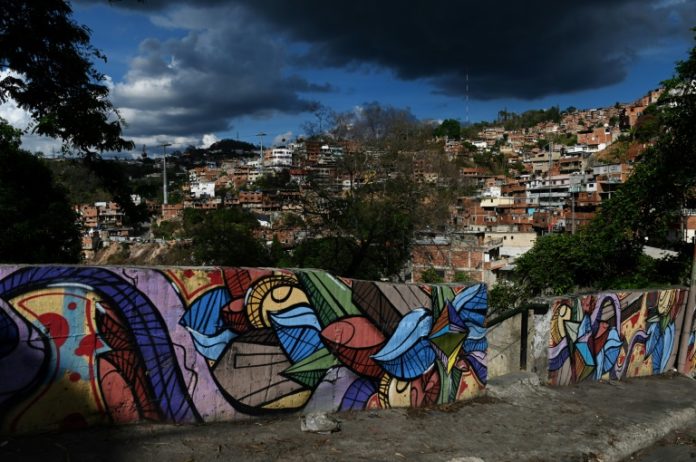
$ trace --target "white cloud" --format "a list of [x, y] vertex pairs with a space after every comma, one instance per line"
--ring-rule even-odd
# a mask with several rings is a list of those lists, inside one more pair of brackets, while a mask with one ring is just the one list
[[201, 148], [208, 148], [213, 144], [221, 140], [215, 135], [216, 134], [210, 133], [208, 134], [204, 134], [202, 138]]
[[175, 136], [160, 134], [159, 135], [139, 136], [128, 138], [134, 142], [135, 146], [134, 152], [141, 154], [144, 145], [146, 151], [150, 157], [160, 157], [163, 153], [162, 145], [167, 144], [171, 145], [166, 147], [167, 153], [171, 153], [175, 150], [182, 150], [190, 146], [200, 146], [202, 142], [201, 137], [191, 136]]
[[137, 56], [133, 58], [123, 80], [114, 84], [112, 100], [128, 124], [124, 134], [131, 136], [151, 137], [158, 133], [173, 136], [196, 137], [229, 130], [233, 119], [244, 116], [261, 117], [277, 112], [298, 113], [307, 110], [313, 103], [300, 97], [300, 93], [308, 91], [327, 91], [329, 86], [316, 86], [297, 76], [287, 75], [286, 39], [250, 15], [246, 9], [227, 4], [212, 8], [189, 6], [176, 6], [153, 14], [150, 19], [157, 26], [184, 31], [183, 37], [163, 40], [150, 38], [141, 42]]

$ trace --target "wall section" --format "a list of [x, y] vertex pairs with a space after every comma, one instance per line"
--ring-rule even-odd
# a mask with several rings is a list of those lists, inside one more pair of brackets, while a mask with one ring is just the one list
[[693, 335], [687, 326], [688, 332], [682, 334], [688, 290], [684, 289], [668, 289], [639, 292], [613, 292], [558, 299], [552, 304], [550, 319], [550, 339], [548, 353], [548, 378], [551, 385], [566, 385], [588, 380], [612, 380], [664, 373], [675, 367], [681, 335]]
[[464, 287], [398, 284], [341, 279], [320, 271], [243, 268], [137, 268], [53, 266], [5, 267], [0, 267], [0, 432], [19, 432], [145, 420], [177, 423], [228, 420], [292, 411], [334, 411], [428, 405], [470, 398], [482, 391], [487, 380], [485, 322], [487, 306], [486, 285]]

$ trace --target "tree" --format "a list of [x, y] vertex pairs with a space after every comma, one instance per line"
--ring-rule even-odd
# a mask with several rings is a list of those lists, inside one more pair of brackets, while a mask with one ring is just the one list
[[372, 148], [389, 150], [395, 152], [405, 149], [414, 149], [429, 141], [432, 134], [431, 128], [418, 120], [408, 108], [404, 109], [381, 104], [377, 102], [369, 102], [362, 105], [359, 111], [354, 111], [333, 115], [334, 127], [329, 131], [338, 139], [348, 139], [357, 140], [362, 143], [369, 144]]
[[499, 111], [498, 116], [498, 121], [503, 124], [504, 128], [507, 130], [521, 129], [531, 127], [539, 123], [550, 121], [558, 123], [561, 119], [561, 113], [557, 105], [545, 110], [541, 109], [535, 110], [530, 110], [526, 111], [521, 114], [517, 114], [513, 112]]
[[81, 152], [86, 153], [132, 149], [133, 144], [121, 138], [122, 120], [109, 100], [105, 77], [94, 68], [92, 59], [105, 59], [103, 54], [90, 45], [90, 31], [87, 27], [76, 24], [71, 18], [72, 10], [67, 2], [58, 0], [4, 0], [0, 5], [0, 69], [11, 70], [0, 81], [0, 103], [12, 98], [22, 109], [29, 111], [35, 122], [33, 131], [39, 134], [59, 139]]
[[342, 276], [365, 279], [378, 279], [397, 275], [410, 255], [410, 250], [418, 206], [418, 202], [414, 197], [414, 190], [401, 180], [387, 180], [383, 184], [372, 187], [364, 187], [345, 197], [325, 198], [324, 209], [319, 227], [320, 236], [305, 241], [296, 247], [293, 253], [293, 265], [297, 266], [322, 268]]
[[442, 137], [446, 136], [450, 139], [459, 140], [461, 133], [461, 126], [459, 121], [452, 119], [445, 119], [433, 132], [434, 136], [438, 137]]
[[[323, 268], [342, 276], [366, 279], [398, 278], [410, 254], [414, 230], [444, 223], [449, 214], [448, 205], [460, 185], [458, 170], [445, 154], [440, 143], [433, 141], [433, 127], [415, 118], [410, 110], [381, 105], [373, 102], [364, 104], [359, 111], [339, 114], [334, 118], [335, 125], [330, 131], [335, 137], [357, 141], [360, 149], [350, 149], [336, 162], [337, 176], [351, 179], [351, 187], [340, 196], [331, 186], [323, 190], [319, 181], [305, 197], [305, 225], [313, 227], [314, 237], [299, 244], [292, 250], [292, 265]], [[414, 181], [414, 172], [423, 165], [427, 165], [439, 175], [437, 184], [418, 183]]]
[[314, 116], [315, 120], [308, 121], [302, 124], [302, 128], [308, 137], [322, 137], [326, 135], [329, 128], [333, 125], [335, 125], [337, 115], [335, 111], [328, 107], [317, 103], [312, 109], [312, 113]]
[[192, 239], [193, 258], [195, 263], [201, 265], [246, 266], [266, 266], [269, 262], [267, 251], [261, 242], [253, 236], [253, 231], [258, 227], [258, 223], [253, 215], [238, 207], [207, 211], [192, 209], [185, 209], [183, 219], [184, 235]]
[[0, 119], [0, 224], [0, 261], [8, 263], [77, 263], [80, 259], [81, 243], [75, 215], [67, 200], [65, 192], [54, 183], [51, 171], [43, 161], [20, 148], [20, 140], [21, 132], [8, 125], [4, 120]]
[[105, 76], [96, 70], [93, 61], [107, 58], [90, 44], [90, 29], [71, 20], [72, 10], [67, 0], [5, 0], [0, 3], [0, 70], [5, 71], [0, 77], [0, 104], [13, 99], [18, 106], [31, 114], [33, 121], [32, 132], [61, 140], [66, 150], [75, 151], [85, 159], [87, 167], [103, 181], [106, 188], [123, 209], [133, 225], [142, 219], [142, 213], [132, 203], [126, 183], [115, 181], [109, 170], [95, 161], [101, 152], [133, 149], [133, 143], [122, 138], [123, 119], [108, 98], [109, 90]]

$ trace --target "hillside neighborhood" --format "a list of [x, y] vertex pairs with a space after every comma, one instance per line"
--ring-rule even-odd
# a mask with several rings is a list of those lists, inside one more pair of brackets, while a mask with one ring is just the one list
[[[538, 111], [545, 120], [530, 124], [519, 120], [523, 117], [502, 111], [497, 122], [461, 127], [456, 121], [456, 131], [443, 134], [433, 122], [433, 136], [424, 150], [400, 149], [398, 155], [409, 159], [410, 180], [419, 185], [448, 188], [452, 180], [465, 187], [447, 205], [449, 211], [446, 222], [416, 230], [409, 260], [399, 275], [400, 280], [418, 282], [426, 275], [444, 281], [464, 280], [494, 283], [514, 267], [515, 259], [530, 249], [538, 237], [548, 233], [574, 233], [588, 223], [602, 205], [628, 177], [650, 142], [650, 109], [657, 104], [663, 89], [656, 89], [634, 102], [601, 108]], [[156, 244], [166, 248], [181, 240], [177, 233], [161, 233], [168, 226], [175, 230], [186, 209], [211, 210], [238, 206], [253, 213], [259, 224], [254, 233], [269, 245], [275, 240], [287, 251], [319, 232], [310, 220], [302, 218], [308, 196], [319, 189], [339, 198], [369, 184], [382, 181], [378, 167], [368, 161], [381, 155], [359, 141], [317, 136], [264, 148], [224, 140], [205, 149], [192, 147], [167, 156], [169, 198], [132, 196], [136, 205], [145, 204], [155, 226], [136, 232], [132, 226], [126, 226], [119, 205], [109, 201], [75, 204], [83, 232], [83, 257], [92, 261], [112, 246]], [[152, 182], [162, 184], [161, 156], [149, 155], [143, 147], [143, 154], [127, 163], [150, 165], [152, 172], [148, 176]], [[673, 230], [673, 238], [688, 241], [696, 234], [696, 218], [687, 209], [679, 227]], [[346, 158], [360, 154], [368, 160], [363, 168], [347, 171]], [[435, 160], [438, 155], [445, 157], [449, 173]], [[445, 120], [440, 127], [453, 123]]]

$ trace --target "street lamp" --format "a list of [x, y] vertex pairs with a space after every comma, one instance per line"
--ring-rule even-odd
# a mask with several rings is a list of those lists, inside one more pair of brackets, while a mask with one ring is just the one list
[[262, 132], [261, 132], [256, 135], [256, 136], [260, 138], [260, 165], [263, 165], [263, 137], [267, 135], [266, 133]]

